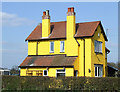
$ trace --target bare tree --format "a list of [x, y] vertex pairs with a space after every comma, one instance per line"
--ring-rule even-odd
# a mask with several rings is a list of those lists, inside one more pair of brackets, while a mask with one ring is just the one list
[[15, 65], [11, 67], [13, 68], [10, 69], [10, 74], [13, 75], [19, 75], [19, 70], [18, 66]]

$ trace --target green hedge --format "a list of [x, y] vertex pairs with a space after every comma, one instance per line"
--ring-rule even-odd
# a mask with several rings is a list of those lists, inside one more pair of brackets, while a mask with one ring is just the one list
[[58, 78], [42, 77], [28, 77], [12, 76], [2, 76], [2, 89], [3, 91], [8, 90], [11, 91], [9, 90], [13, 90], [24, 90], [22, 91], [29, 90], [60, 90], [58, 91], [63, 90], [107, 90], [105, 91], [112, 90], [119, 90], [120, 92], [120, 88], [118, 88], [118, 78], [108, 78], [110, 77], [102, 78], [95, 78], [85, 77], [85, 80], [84, 77], [74, 77]]

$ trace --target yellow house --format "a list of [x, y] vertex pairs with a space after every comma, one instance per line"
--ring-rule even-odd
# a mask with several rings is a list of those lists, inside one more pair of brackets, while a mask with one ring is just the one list
[[42, 21], [32, 32], [27, 38], [26, 41], [28, 41], [28, 55], [25, 59], [20, 65], [19, 67], [21, 68], [20, 72], [20, 76], [46, 76], [55, 77], [64, 76], [68, 77], [75, 76], [81, 77], [79, 76], [94, 77], [106, 77], [107, 75], [107, 55], [109, 51], [105, 46], [105, 41], [108, 41], [101, 23], [100, 21], [87, 22], [81, 23], [76, 23], [75, 20], [75, 14], [73, 6], [72, 8], [68, 8], [67, 15], [67, 21], [57, 22], [50, 22], [50, 17], [49, 12], [48, 10], [44, 12], [43, 11]]

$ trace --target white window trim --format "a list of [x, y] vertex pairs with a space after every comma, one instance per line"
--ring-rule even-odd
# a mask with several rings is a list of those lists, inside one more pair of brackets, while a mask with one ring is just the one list
[[[48, 76], [48, 70], [43, 70], [43, 76]], [[44, 71], [47, 71], [47, 75], [44, 75]]]
[[[56, 69], [56, 78], [57, 76], [58, 78], [57, 73], [65, 73], [65, 77], [66, 75], [66, 69]], [[65, 70], [65, 72], [57, 72], [57, 70]]]
[[[99, 77], [103, 77], [103, 66], [101, 65], [94, 65], [94, 70], [96, 66], [97, 68], [97, 76], [95, 74], [95, 77]], [[98, 66], [100, 69], [101, 75], [98, 76], [98, 71], [99, 73]], [[95, 72], [94, 71], [94, 73], [95, 73]]]
[[[50, 53], [54, 53], [54, 42], [52, 42], [54, 41], [50, 42]], [[53, 51], [51, 51], [51, 43], [53, 43]]]
[[[62, 41], [60, 41], [60, 52], [62, 52], [66, 51], [65, 50], [65, 43], [66, 42]], [[62, 42], [64, 43], [64, 50], [62, 51]]]

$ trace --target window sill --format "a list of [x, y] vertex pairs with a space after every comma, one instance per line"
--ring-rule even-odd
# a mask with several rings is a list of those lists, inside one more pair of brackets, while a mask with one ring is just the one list
[[94, 52], [97, 54], [104, 54], [101, 52]]
[[42, 76], [47, 77], [49, 75], [44, 75]]
[[51, 53], [55, 53], [53, 52], [48, 52]]
[[60, 53], [64, 53], [64, 51], [62, 52], [61, 50]]

